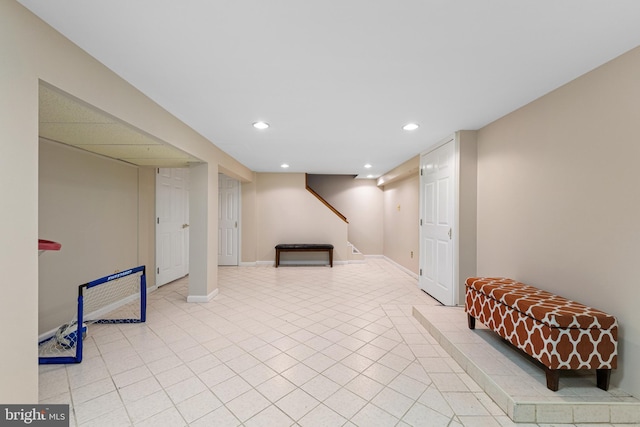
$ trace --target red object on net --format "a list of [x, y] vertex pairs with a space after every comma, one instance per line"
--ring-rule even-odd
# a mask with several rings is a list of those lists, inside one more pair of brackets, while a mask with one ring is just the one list
[[60, 250], [61, 246], [61, 244], [57, 242], [52, 241], [48, 240], [40, 239], [38, 241], [38, 248], [40, 251], [49, 250]]

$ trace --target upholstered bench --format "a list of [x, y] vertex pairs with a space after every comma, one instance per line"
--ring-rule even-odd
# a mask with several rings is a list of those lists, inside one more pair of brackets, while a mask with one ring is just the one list
[[276, 252], [275, 265], [276, 269], [280, 263], [280, 256], [281, 252], [320, 252], [324, 251], [328, 252], [329, 256], [329, 264], [332, 268], [333, 264], [333, 252], [334, 246], [331, 244], [279, 244], [275, 246]]
[[597, 386], [604, 390], [608, 390], [611, 370], [617, 367], [617, 319], [606, 313], [525, 284], [506, 278], [476, 278], [466, 279], [465, 311], [468, 317], [468, 328], [474, 329], [476, 319], [545, 366], [547, 387], [554, 392], [558, 390], [559, 370], [596, 369]]

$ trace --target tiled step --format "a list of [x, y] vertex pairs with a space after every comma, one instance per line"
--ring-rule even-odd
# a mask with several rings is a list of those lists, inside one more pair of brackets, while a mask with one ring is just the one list
[[560, 379], [560, 388], [556, 393], [547, 389], [544, 371], [537, 362], [516, 349], [482, 324], [476, 323], [476, 330], [468, 330], [466, 316], [463, 307], [425, 306], [413, 306], [413, 315], [419, 321], [450, 355], [514, 422], [527, 423], [559, 424], [598, 423], [631, 424], [640, 423], [640, 401], [626, 392], [612, 385], [607, 392], [596, 387], [596, 376], [594, 371], [580, 372], [576, 371], [562, 372]]

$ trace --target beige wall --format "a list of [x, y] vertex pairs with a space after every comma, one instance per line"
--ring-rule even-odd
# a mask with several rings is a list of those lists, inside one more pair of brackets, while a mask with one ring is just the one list
[[39, 155], [39, 237], [63, 243], [63, 249], [58, 252], [46, 252], [39, 256], [39, 334], [49, 331], [72, 319], [75, 314], [78, 285], [112, 273], [145, 264], [149, 271], [148, 286], [154, 283], [154, 251], [148, 251], [149, 242], [155, 242], [154, 236], [149, 234], [149, 228], [154, 229], [154, 187], [146, 185], [145, 194], [140, 193], [140, 182], [149, 176], [154, 177], [153, 169], [147, 171], [125, 163], [95, 155], [54, 142], [41, 140]]
[[415, 171], [406, 177], [384, 185], [384, 255], [388, 258], [417, 275], [419, 266], [419, 174]]
[[[635, 189], [640, 181], [638, 131], [635, 124], [640, 106], [640, 49], [635, 50], [478, 131], [478, 273], [485, 275], [508, 275], [614, 313], [621, 322], [621, 367], [613, 374], [612, 382], [640, 397], [640, 373], [631, 364], [640, 357], [640, 312], [638, 308], [637, 256], [640, 252], [640, 199]], [[0, 351], [0, 403], [38, 402], [36, 337], [38, 330], [38, 259], [35, 243], [38, 235], [38, 78], [110, 114], [209, 163], [197, 173], [204, 176], [199, 190], [216, 192], [217, 170], [245, 182], [253, 180], [251, 172], [172, 116], [13, 1], [0, 1], [0, 94], [1, 184], [3, 208], [0, 212], [0, 234], [7, 243], [0, 246], [1, 290], [0, 313], [2, 324], [18, 324], [22, 327], [4, 330], [4, 340], [12, 343], [12, 351]], [[260, 175], [254, 195], [256, 240], [247, 244], [257, 260], [272, 260], [274, 244], [296, 238], [341, 242], [346, 240], [346, 228], [333, 224], [328, 235], [312, 227], [329, 218], [315, 218], [314, 196], [303, 196], [291, 183], [303, 180], [303, 175], [287, 177]], [[417, 229], [409, 224], [417, 224], [418, 177], [385, 185], [385, 255], [413, 271], [417, 271]], [[216, 256], [206, 256], [217, 243], [216, 214], [206, 216], [199, 230], [192, 224], [192, 232], [204, 236], [191, 251], [205, 258], [200, 276], [205, 280], [205, 293], [215, 288]], [[216, 211], [217, 197], [209, 197], [200, 210]], [[290, 203], [300, 203], [302, 214], [285, 209]], [[336, 246], [337, 259], [346, 259], [340, 246]], [[398, 214], [416, 215], [400, 222]], [[414, 259], [404, 259], [414, 246]], [[416, 208], [409, 208], [412, 193]], [[274, 201], [264, 200], [267, 195], [275, 196]], [[400, 212], [388, 209], [401, 205]]]
[[156, 286], [156, 276], [154, 273], [156, 269], [155, 257], [156, 253], [156, 224], [155, 220], [156, 214], [156, 172], [155, 168], [138, 168], [138, 264], [146, 266], [146, 282], [148, 288]]
[[[256, 206], [255, 210], [256, 220], [256, 260], [273, 262], [275, 257], [275, 245], [282, 243], [330, 243], [334, 245], [334, 261], [347, 261], [347, 224], [324, 205], [305, 188], [305, 174], [257, 173], [256, 178]], [[243, 210], [245, 204], [243, 200]]]
[[456, 226], [457, 232], [454, 258], [458, 265], [458, 272], [454, 275], [457, 280], [457, 304], [464, 305], [466, 277], [476, 277], [477, 259], [477, 131], [458, 131], [455, 136], [458, 140], [457, 167], [459, 174], [457, 179], [458, 209], [455, 215], [457, 222]]
[[[38, 402], [37, 340], [38, 330], [38, 260], [36, 245], [38, 234], [38, 89], [39, 79], [142, 130], [187, 152], [208, 163], [202, 185], [209, 193], [216, 194], [218, 168], [243, 181], [251, 180], [251, 172], [156, 104], [52, 29], [13, 0], [0, 1], [0, 55], [2, 62], [0, 69], [0, 115], [4, 123], [0, 127], [0, 139], [2, 146], [0, 192], [4, 206], [0, 213], [0, 234], [6, 243], [0, 250], [0, 267], [4, 273], [0, 311], [3, 324], [19, 324], [20, 328], [5, 332], [4, 340], [12, 343], [12, 351], [0, 351], [0, 403], [21, 403]], [[197, 283], [199, 295], [207, 295], [216, 289], [217, 262], [213, 248], [217, 248], [217, 197], [211, 197], [204, 208], [215, 214], [202, 217], [199, 224], [191, 223], [191, 232], [205, 237], [195, 240], [191, 252], [190, 268], [196, 270], [203, 283]]]
[[383, 193], [381, 188], [377, 187], [375, 180], [369, 179], [355, 179], [350, 175], [308, 175], [308, 185], [339, 211], [348, 218], [348, 240], [360, 251], [366, 255], [383, 255], [383, 250], [383, 207]]
[[257, 215], [257, 193], [255, 175], [251, 182], [241, 183], [241, 201], [240, 205], [241, 221], [240, 235], [241, 243], [240, 247], [241, 253], [241, 263], [255, 263], [257, 260], [257, 224], [258, 220]]
[[[2, 61], [0, 68], [0, 112], [0, 145], [2, 152], [0, 156], [0, 194], [2, 201], [0, 212], [0, 234], [3, 242], [0, 246], [0, 269], [4, 277], [0, 281], [0, 322], [4, 325], [20, 325], [14, 328], [5, 328], [3, 342], [12, 344], [10, 350], [4, 344], [0, 353], [0, 401], [7, 404], [38, 402], [37, 336], [38, 308], [38, 259], [36, 245], [38, 234], [38, 89], [37, 76], [32, 72], [23, 72], [35, 58], [24, 52], [20, 38], [28, 36], [21, 28], [29, 23], [30, 19], [24, 19], [24, 13], [16, 15], [17, 3], [2, 1], [0, 5], [0, 57]], [[22, 37], [14, 37], [14, 32], [22, 33]]]
[[638, 261], [640, 253], [640, 167], [640, 132], [638, 126], [640, 107], [640, 49], [639, 47], [478, 131], [478, 274], [508, 276], [596, 307], [615, 315], [620, 323], [620, 365], [612, 377], [612, 384], [640, 397], [640, 372], [635, 361], [640, 360], [640, 291]]

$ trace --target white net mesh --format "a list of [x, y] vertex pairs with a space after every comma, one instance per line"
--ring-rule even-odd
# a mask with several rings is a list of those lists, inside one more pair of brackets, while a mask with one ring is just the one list
[[[127, 271], [99, 279], [86, 285], [79, 286], [82, 303], [82, 324], [80, 331], [83, 338], [89, 331], [89, 326], [93, 323], [136, 323], [144, 321], [144, 307], [141, 289], [144, 271], [144, 267], [138, 267], [135, 272]], [[67, 358], [81, 359], [82, 355], [77, 346], [78, 338], [78, 313], [76, 312], [71, 321], [59, 327], [53, 336], [39, 343], [39, 357], [49, 359], [45, 362], [41, 358], [41, 363], [71, 363]], [[56, 362], [55, 358], [60, 358], [61, 362]]]
[[39, 357], [58, 357], [62, 358], [71, 357], [77, 357], [77, 340], [75, 334], [70, 334], [69, 339], [60, 339], [58, 332], [63, 331], [66, 325], [62, 325], [56, 334], [49, 339], [40, 343], [38, 347]]
[[102, 323], [110, 323], [114, 320], [121, 320], [117, 323], [133, 323], [141, 320], [140, 283], [142, 272], [139, 272], [115, 279], [99, 285], [82, 289], [84, 303], [83, 318], [84, 323], [90, 323], [98, 321]]

